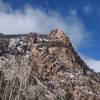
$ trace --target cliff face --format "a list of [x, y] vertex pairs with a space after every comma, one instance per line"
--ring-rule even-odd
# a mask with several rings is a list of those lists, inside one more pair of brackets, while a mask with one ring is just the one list
[[11, 36], [13, 35], [3, 36], [5, 35], [0, 36], [0, 100], [100, 100], [100, 75], [96, 73], [88, 67], [85, 63], [78, 55], [74, 50], [71, 43], [70, 42], [69, 38], [64, 34], [64, 32], [58, 29], [56, 29], [52, 31], [47, 35], [39, 35], [35, 33], [30, 33], [26, 35], [21, 35]]

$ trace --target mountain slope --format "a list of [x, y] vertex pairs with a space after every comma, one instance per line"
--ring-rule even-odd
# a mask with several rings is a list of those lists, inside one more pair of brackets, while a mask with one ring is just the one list
[[46, 35], [34, 33], [30, 33], [26, 35], [1, 35], [0, 38], [0, 100], [100, 100], [100, 75], [96, 73], [85, 64], [85, 63], [78, 55], [74, 50], [71, 43], [70, 42], [69, 38], [64, 34], [64, 32], [58, 29], [55, 29], [48, 34]]

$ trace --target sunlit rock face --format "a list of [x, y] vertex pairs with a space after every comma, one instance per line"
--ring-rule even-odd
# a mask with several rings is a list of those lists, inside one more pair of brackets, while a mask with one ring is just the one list
[[32, 32], [28, 34], [16, 35], [5, 35], [1, 34], [0, 37], [0, 100], [100, 100], [100, 75], [96, 73], [86, 65], [86, 64], [78, 55], [74, 50], [72, 44], [71, 44], [69, 39], [62, 30], [58, 29], [54, 29], [48, 34], [40, 34], [34, 33]]

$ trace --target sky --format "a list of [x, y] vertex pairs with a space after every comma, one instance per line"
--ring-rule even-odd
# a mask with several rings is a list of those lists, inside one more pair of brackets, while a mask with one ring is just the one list
[[100, 28], [100, 0], [0, 0], [0, 32], [6, 34], [26, 33], [33, 32], [44, 33], [49, 33], [52, 29], [56, 28], [60, 28], [61, 29], [69, 36], [72, 43], [75, 49], [84, 60], [86, 61], [87, 65], [88, 65], [95, 70], [95, 71], [100, 72]]

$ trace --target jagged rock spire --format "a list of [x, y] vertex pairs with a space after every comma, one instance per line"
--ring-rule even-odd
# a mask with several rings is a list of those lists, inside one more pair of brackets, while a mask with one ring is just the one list
[[54, 40], [52, 41], [57, 41], [61, 42], [64, 46], [68, 46], [70, 42], [69, 39], [64, 32], [60, 29], [55, 29], [51, 31], [49, 35], [50, 39]]

